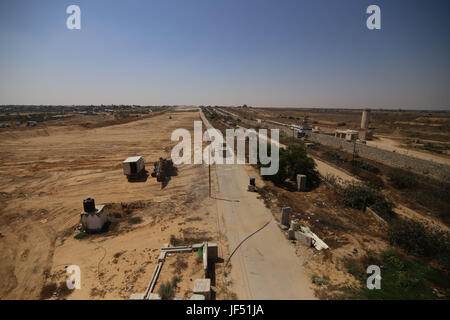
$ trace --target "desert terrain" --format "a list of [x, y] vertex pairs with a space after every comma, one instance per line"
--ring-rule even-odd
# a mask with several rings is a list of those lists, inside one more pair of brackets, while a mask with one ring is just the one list
[[[153, 169], [152, 163], [162, 157], [170, 157], [170, 151], [176, 143], [170, 141], [171, 132], [177, 128], [193, 129], [193, 120], [199, 120], [198, 111], [154, 115], [129, 121], [115, 120], [105, 116], [97, 116], [96, 122], [80, 123], [70, 120], [46, 122], [35, 127], [3, 130], [0, 134], [0, 193], [2, 205], [0, 209], [0, 275], [3, 280], [0, 286], [0, 299], [124, 299], [133, 293], [145, 291], [157, 260], [159, 249], [173, 238], [178, 239], [184, 243], [196, 243], [208, 240], [219, 242], [216, 219], [210, 208], [212, 202], [208, 197], [208, 183], [207, 168], [202, 165], [182, 165], [178, 167], [178, 176], [173, 177], [165, 188], [149, 175], [147, 181], [130, 183], [122, 173], [122, 161], [129, 156], [140, 155], [144, 157], [149, 172]], [[83, 199], [93, 197], [97, 204], [105, 204], [108, 215], [112, 221], [109, 231], [105, 234], [89, 235], [80, 240], [74, 238], [79, 232], [80, 214], [83, 208]], [[196, 261], [187, 257], [181, 266], [187, 270], [179, 274], [182, 278], [178, 285], [177, 295], [185, 296], [192, 289], [197, 270]], [[68, 292], [64, 288], [66, 275], [65, 268], [73, 263], [81, 268], [81, 289]], [[218, 298], [224, 298], [224, 291], [219, 288], [224, 279], [218, 271], [215, 290]], [[162, 280], [171, 267], [168, 263], [163, 269]], [[221, 256], [223, 244], [219, 243], [219, 256]]]
[[[429, 239], [446, 239], [449, 227], [447, 183], [414, 175], [414, 186], [400, 189], [393, 184], [390, 173], [392, 169], [384, 164], [358, 157], [356, 163], [350, 153], [318, 144], [307, 146], [305, 139], [293, 139], [289, 127], [293, 123], [320, 127], [321, 132], [330, 133], [337, 128], [358, 129], [361, 111], [239, 108], [204, 108], [174, 107], [155, 109], [150, 113], [146, 107], [109, 111], [103, 107], [94, 112], [75, 112], [63, 117], [9, 112], [8, 119], [26, 116], [41, 120], [35, 125], [11, 125], [0, 130], [0, 196], [3, 204], [0, 210], [0, 275], [5, 279], [0, 286], [0, 299], [128, 299], [132, 293], [144, 293], [157, 263], [160, 249], [166, 242], [173, 246], [208, 242], [218, 243], [219, 255], [212, 279], [212, 299], [350, 299], [371, 297], [363, 289], [365, 270], [368, 264], [382, 264], [398, 258], [403, 263], [421, 263], [421, 268], [433, 266], [424, 278], [445, 280], [420, 285], [428, 298], [449, 296], [449, 282], [445, 263], [448, 253], [431, 256], [415, 255], [392, 243], [393, 226], [397, 223], [383, 221], [357, 206], [349, 207], [338, 190], [352, 184], [368, 184], [367, 190], [393, 204], [391, 215], [441, 230]], [[147, 171], [153, 171], [153, 162], [162, 157], [169, 158], [172, 149], [177, 143], [170, 140], [172, 131], [182, 127], [193, 133], [193, 122], [203, 120], [203, 129], [214, 127], [223, 132], [229, 127], [282, 128], [279, 146], [284, 149], [297, 146], [306, 150], [307, 156], [314, 160], [314, 169], [320, 177], [320, 183], [306, 192], [296, 192], [292, 182], [275, 183], [260, 176], [257, 167], [252, 165], [179, 165], [177, 174], [163, 186], [151, 176], [141, 182], [128, 182], [122, 171], [122, 160], [137, 155], [144, 157]], [[367, 145], [447, 165], [450, 158], [447, 154], [447, 113], [428, 114], [394, 111], [390, 116], [374, 111], [370, 126], [374, 133]], [[168, 254], [153, 292], [157, 292], [165, 281], [174, 283], [175, 295], [187, 300], [191, 296], [195, 279], [203, 277], [202, 263], [196, 253]], [[312, 230], [330, 247], [326, 250], [319, 251], [288, 238], [288, 232], [279, 226], [282, 207], [291, 207], [293, 219]], [[80, 218], [84, 198], [94, 198], [97, 205], [104, 204], [110, 224], [106, 232], [86, 235], [81, 233]], [[81, 270], [81, 290], [68, 290], [65, 284], [68, 265], [78, 265]], [[247, 192], [249, 177], [256, 178], [257, 192]], [[401, 286], [390, 291], [402, 296], [406, 294]], [[426, 131], [418, 130], [415, 121], [421, 126], [430, 125]], [[209, 197], [208, 175], [211, 171], [211, 197]], [[411, 279], [417, 276], [414, 269], [400, 272], [412, 272]]]

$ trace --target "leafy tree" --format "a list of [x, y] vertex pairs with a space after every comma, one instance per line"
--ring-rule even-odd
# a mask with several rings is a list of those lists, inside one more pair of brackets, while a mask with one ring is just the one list
[[[308, 157], [305, 149], [299, 146], [288, 146], [287, 149], [280, 148], [279, 153], [279, 170], [275, 175], [269, 176], [264, 176], [265, 179], [273, 182], [277, 185], [284, 184], [287, 178], [291, 181], [296, 181], [297, 174], [302, 174], [307, 176], [307, 187], [311, 188], [315, 186], [319, 183], [319, 177], [315, 167], [316, 165], [313, 159]], [[266, 167], [270, 166], [270, 164], [266, 165], [259, 164], [259, 166]], [[270, 144], [268, 147], [268, 153], [270, 153]]]

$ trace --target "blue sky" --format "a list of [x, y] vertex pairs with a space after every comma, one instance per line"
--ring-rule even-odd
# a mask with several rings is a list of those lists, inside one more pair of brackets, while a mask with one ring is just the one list
[[[172, 104], [199, 105], [236, 105], [310, 107], [440, 108], [450, 109], [450, 2], [446, 1], [304, 0], [173, 0], [147, 1], [131, 0], [47, 1], [1, 0], [0, 8], [0, 104], [132, 104], [153, 105]], [[381, 7], [381, 30], [370, 31], [366, 27], [366, 7], [375, 3]], [[81, 7], [81, 30], [67, 30], [66, 25], [66, 7], [75, 3]]]

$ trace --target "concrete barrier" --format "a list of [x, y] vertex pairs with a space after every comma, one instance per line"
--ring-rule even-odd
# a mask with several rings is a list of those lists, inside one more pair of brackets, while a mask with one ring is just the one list
[[426, 160], [399, 153], [394, 152], [358, 143], [348, 142], [343, 139], [337, 138], [333, 136], [317, 133], [308, 133], [307, 138], [312, 141], [316, 142], [323, 145], [343, 150], [349, 153], [353, 153], [353, 149], [361, 157], [381, 163], [391, 167], [404, 169], [421, 175], [428, 176], [441, 181], [450, 181], [450, 166], [443, 164], [434, 162], [430, 160]]

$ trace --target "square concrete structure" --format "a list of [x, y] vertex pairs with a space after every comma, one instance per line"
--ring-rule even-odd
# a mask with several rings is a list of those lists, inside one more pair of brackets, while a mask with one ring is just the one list
[[295, 236], [295, 232], [293, 228], [290, 228], [288, 231], [288, 238], [289, 240], [293, 240], [296, 239]]
[[307, 176], [305, 175], [297, 174], [297, 191], [306, 191], [306, 182]]
[[161, 300], [161, 298], [158, 293], [150, 293], [149, 297], [148, 295], [148, 300]]
[[344, 139], [347, 141], [354, 141], [358, 138], [359, 132], [355, 130], [351, 130], [347, 129], [348, 130], [341, 130], [339, 129], [335, 131], [335, 137], [339, 138]]
[[300, 243], [300, 244], [304, 245], [308, 247], [312, 247], [312, 238], [303, 233], [299, 231], [296, 231], [295, 233], [295, 237]]
[[158, 262], [164, 262], [166, 257], [166, 253], [165, 251], [161, 251], [158, 258]]
[[290, 224], [291, 216], [291, 208], [289, 207], [283, 207], [281, 213], [281, 225], [285, 226], [289, 228]]
[[101, 231], [104, 225], [108, 220], [107, 221], [107, 216], [104, 210], [105, 205], [99, 205], [95, 207], [96, 210], [92, 212], [82, 212], [81, 215], [81, 222], [84, 229], [89, 232], [96, 232]]
[[129, 299], [132, 300], [144, 300], [145, 293], [134, 293], [130, 295]]
[[130, 157], [123, 161], [122, 166], [124, 175], [126, 175], [128, 179], [136, 177], [145, 169], [145, 165], [144, 160], [141, 156], [136, 156], [134, 157]]
[[205, 300], [209, 300], [210, 299], [211, 289], [211, 280], [209, 279], [196, 279], [194, 283], [194, 288], [193, 293], [196, 294], [203, 295], [205, 298]]

